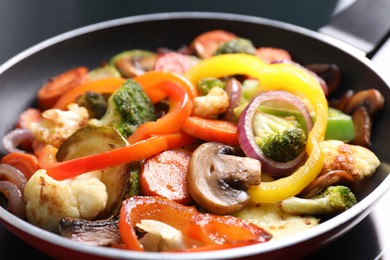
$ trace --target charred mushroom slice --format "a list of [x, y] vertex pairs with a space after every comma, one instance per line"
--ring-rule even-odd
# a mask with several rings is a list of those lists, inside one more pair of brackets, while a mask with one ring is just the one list
[[59, 226], [59, 231], [61, 235], [75, 241], [95, 246], [111, 246], [115, 244], [119, 244], [121, 242], [121, 238], [119, 230], [119, 215], [108, 219], [103, 220], [91, 221], [82, 219], [66, 217], [61, 220]]
[[196, 203], [211, 213], [220, 214], [227, 214], [232, 213], [242, 208], [249, 200], [249, 196], [246, 190], [252, 185], [258, 185], [260, 182], [261, 166], [259, 161], [248, 157], [241, 157], [233, 155], [235, 150], [229, 146], [214, 142], [209, 142], [201, 145], [194, 151], [191, 157], [187, 179], [189, 191]]

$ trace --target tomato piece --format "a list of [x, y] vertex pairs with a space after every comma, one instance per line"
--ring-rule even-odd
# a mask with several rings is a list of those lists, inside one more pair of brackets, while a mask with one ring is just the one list
[[211, 57], [217, 49], [221, 44], [237, 38], [238, 38], [235, 34], [222, 30], [213, 30], [201, 34], [196, 37], [191, 44], [191, 48], [195, 54], [199, 56], [200, 58], [205, 59]]

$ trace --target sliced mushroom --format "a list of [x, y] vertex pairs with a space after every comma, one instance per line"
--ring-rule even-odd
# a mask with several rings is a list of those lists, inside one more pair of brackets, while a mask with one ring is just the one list
[[336, 64], [318, 63], [313, 63], [315, 64], [310, 64], [306, 66], [306, 68], [318, 75], [321, 78], [326, 82], [328, 89], [328, 94], [331, 94], [335, 92], [335, 90], [339, 87], [341, 79], [341, 75], [340, 70]]
[[329, 171], [320, 175], [312, 182], [301, 191], [300, 195], [305, 198], [310, 198], [316, 195], [326, 188], [327, 187], [333, 185], [341, 184], [350, 185], [355, 182], [355, 181], [352, 175], [350, 175], [347, 171], [341, 170], [332, 170], [334, 171]]
[[246, 190], [252, 185], [257, 185], [260, 183], [261, 165], [259, 161], [248, 157], [241, 157], [233, 155], [235, 150], [232, 147], [222, 144], [214, 142], [209, 142], [200, 145], [193, 153], [190, 160], [189, 170], [187, 178], [188, 186], [189, 191], [196, 203], [211, 213], [220, 214], [227, 214], [232, 213], [242, 208], [249, 200], [249, 196]]
[[360, 145], [369, 148], [371, 147], [371, 138], [372, 120], [365, 106], [361, 106], [354, 110], [354, 111], [352, 115], [355, 131], [355, 139], [353, 140], [353, 144], [358, 145]]
[[370, 89], [366, 90], [360, 91], [354, 94], [349, 100], [344, 109], [344, 113], [352, 114], [357, 108], [362, 106], [366, 107], [367, 110], [370, 116], [371, 117], [375, 116], [377, 112], [378, 112], [383, 108], [384, 104], [384, 97], [378, 90], [374, 89]]
[[61, 235], [75, 241], [95, 246], [109, 246], [121, 243], [121, 238], [119, 230], [119, 215], [108, 219], [102, 220], [92, 221], [81, 219], [66, 217], [61, 220], [59, 226], [59, 231]]

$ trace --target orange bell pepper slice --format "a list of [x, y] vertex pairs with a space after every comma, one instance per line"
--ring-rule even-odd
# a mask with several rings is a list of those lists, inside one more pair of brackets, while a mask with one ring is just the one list
[[[155, 121], [146, 122], [138, 127], [127, 139], [130, 144], [141, 140], [149, 137], [154, 134], [167, 134], [179, 131], [181, 127], [185, 121], [190, 115], [192, 111], [192, 100], [189, 99], [187, 93], [184, 89], [179, 87], [174, 86], [178, 86], [167, 82], [163, 82], [156, 86], [160, 92], [162, 90], [169, 96], [170, 100], [170, 108], [167, 114], [160, 118]], [[162, 95], [158, 94], [161, 99]], [[148, 93], [147, 88], [146, 92]], [[154, 95], [147, 95], [150, 96]]]
[[[193, 142], [196, 139], [184, 133], [178, 133], [185, 120], [190, 116], [192, 109], [192, 102], [186, 90], [190, 88], [191, 84], [181, 76], [169, 73], [158, 74], [160, 78], [151, 82], [144, 81], [143, 76], [138, 77], [146, 93], [154, 103], [165, 97], [169, 97], [170, 103], [170, 107], [168, 113], [154, 122], [147, 122], [138, 127], [132, 135], [127, 138], [130, 145], [114, 150], [103, 153], [70, 160], [62, 162], [51, 163], [41, 157], [45, 156], [49, 156], [50, 153], [40, 155], [40, 167], [46, 169], [48, 175], [58, 180], [73, 177], [79, 174], [91, 171], [115, 166], [137, 160], [144, 159], [168, 149], [176, 148], [187, 145]], [[81, 85], [82, 91], [91, 87], [84, 87], [87, 85]], [[169, 81], [173, 78], [180, 79], [175, 81]], [[165, 78], [164, 75], [170, 75]], [[71, 100], [69, 97], [65, 100]]]
[[[221, 216], [210, 214], [203, 214], [198, 212], [195, 207], [182, 205], [160, 196], [134, 196], [122, 202], [119, 223], [119, 228], [122, 239], [127, 248], [131, 250], [145, 251], [137, 236], [136, 231], [136, 224], [143, 219], [150, 219], [163, 222], [181, 231], [185, 237], [190, 238], [183, 241], [187, 248], [182, 251], [205, 251], [265, 242], [269, 240], [272, 236], [261, 228], [244, 220], [236, 218], [232, 216]], [[191, 239], [196, 240], [195, 244]]]
[[[169, 82], [180, 86], [186, 90], [191, 100], [198, 95], [197, 88], [187, 79], [183, 76], [175, 73], [158, 71], [150, 71], [132, 79], [141, 85], [146, 93], [152, 101], [154, 103], [160, 100], [165, 96], [164, 92], [159, 91], [158, 92], [154, 86]], [[112, 93], [120, 87], [127, 80], [123, 78], [106, 78], [93, 81], [89, 81], [79, 85], [64, 93], [55, 104], [53, 108], [65, 110], [70, 103], [75, 102], [76, 98], [88, 91], [93, 91], [99, 93]]]
[[124, 78], [104, 78], [106, 79], [101, 79], [94, 81], [89, 81], [71, 89], [63, 94], [54, 105], [53, 108], [61, 109], [62, 110], [66, 110], [69, 104], [75, 102], [76, 98], [81, 95], [89, 91], [93, 91], [99, 93], [112, 93], [122, 85], [124, 84], [125, 80]]

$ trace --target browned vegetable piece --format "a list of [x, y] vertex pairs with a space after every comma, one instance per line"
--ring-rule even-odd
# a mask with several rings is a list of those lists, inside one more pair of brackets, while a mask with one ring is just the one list
[[326, 82], [328, 89], [328, 94], [331, 94], [339, 87], [341, 79], [341, 75], [340, 70], [337, 65], [333, 64], [321, 63], [313, 63], [315, 64], [310, 64], [306, 66], [306, 68], [318, 75], [321, 78]]
[[353, 140], [353, 144], [358, 145], [360, 145], [368, 148], [371, 147], [371, 138], [372, 120], [365, 106], [360, 106], [353, 112], [352, 117], [354, 125], [355, 131], [355, 139]]
[[193, 153], [190, 160], [189, 171], [187, 177], [188, 188], [191, 195], [198, 205], [199, 205], [209, 212], [217, 214], [228, 214], [236, 211], [242, 208], [249, 200], [249, 196], [246, 190], [252, 185], [258, 185], [260, 182], [261, 166], [259, 161], [248, 157], [241, 157], [233, 155], [235, 150], [230, 146], [214, 142], [207, 142], [199, 146]]
[[368, 112], [370, 117], [374, 116], [383, 108], [384, 104], [384, 97], [378, 90], [374, 89], [367, 89], [369, 90], [365, 90], [357, 92], [350, 98], [344, 109], [344, 113], [352, 114], [357, 108], [362, 106], [366, 107], [367, 111]]
[[110, 246], [121, 243], [121, 238], [119, 230], [119, 215], [108, 219], [93, 221], [75, 218], [66, 217], [62, 219], [59, 224], [59, 233], [63, 236], [75, 241], [95, 246]]
[[336, 99], [332, 99], [329, 101], [329, 105], [334, 108], [338, 109], [344, 112], [346, 106], [351, 98], [355, 93], [352, 89], [348, 89], [341, 97], [342, 98]]
[[[66, 140], [60, 147], [56, 155], [57, 161], [64, 161], [85, 156], [92, 155], [97, 153], [104, 152], [122, 147], [128, 143], [116, 129], [106, 126], [101, 126], [87, 125], [77, 131]], [[108, 217], [115, 213], [119, 208], [121, 204], [121, 200], [126, 194], [129, 188], [129, 183], [131, 171], [130, 169], [131, 165], [128, 164], [118, 166], [104, 169], [101, 170], [101, 180], [106, 186], [108, 197], [106, 208], [97, 217], [97, 219], [103, 219]]]
[[360, 145], [366, 147], [371, 147], [371, 135], [372, 121], [376, 114], [383, 108], [384, 104], [384, 97], [378, 90], [374, 89], [368, 89], [354, 93], [346, 102], [343, 111], [348, 114], [351, 114], [353, 119], [356, 133], [355, 141], [354, 139], [353, 144]]
[[346, 184], [351, 184], [354, 182], [354, 178], [347, 172], [343, 170], [332, 170], [334, 171], [329, 171], [320, 175], [312, 182], [301, 191], [300, 196], [304, 197], [305, 198], [310, 198], [316, 195], [326, 188], [327, 187], [333, 185], [343, 184], [348, 185]]
[[125, 57], [117, 60], [115, 63], [116, 68], [120, 71], [122, 75], [128, 78], [133, 78], [133, 77], [141, 75], [147, 71], [153, 70], [152, 69], [157, 58], [156, 54], [152, 56], [139, 57], [127, 58]]

